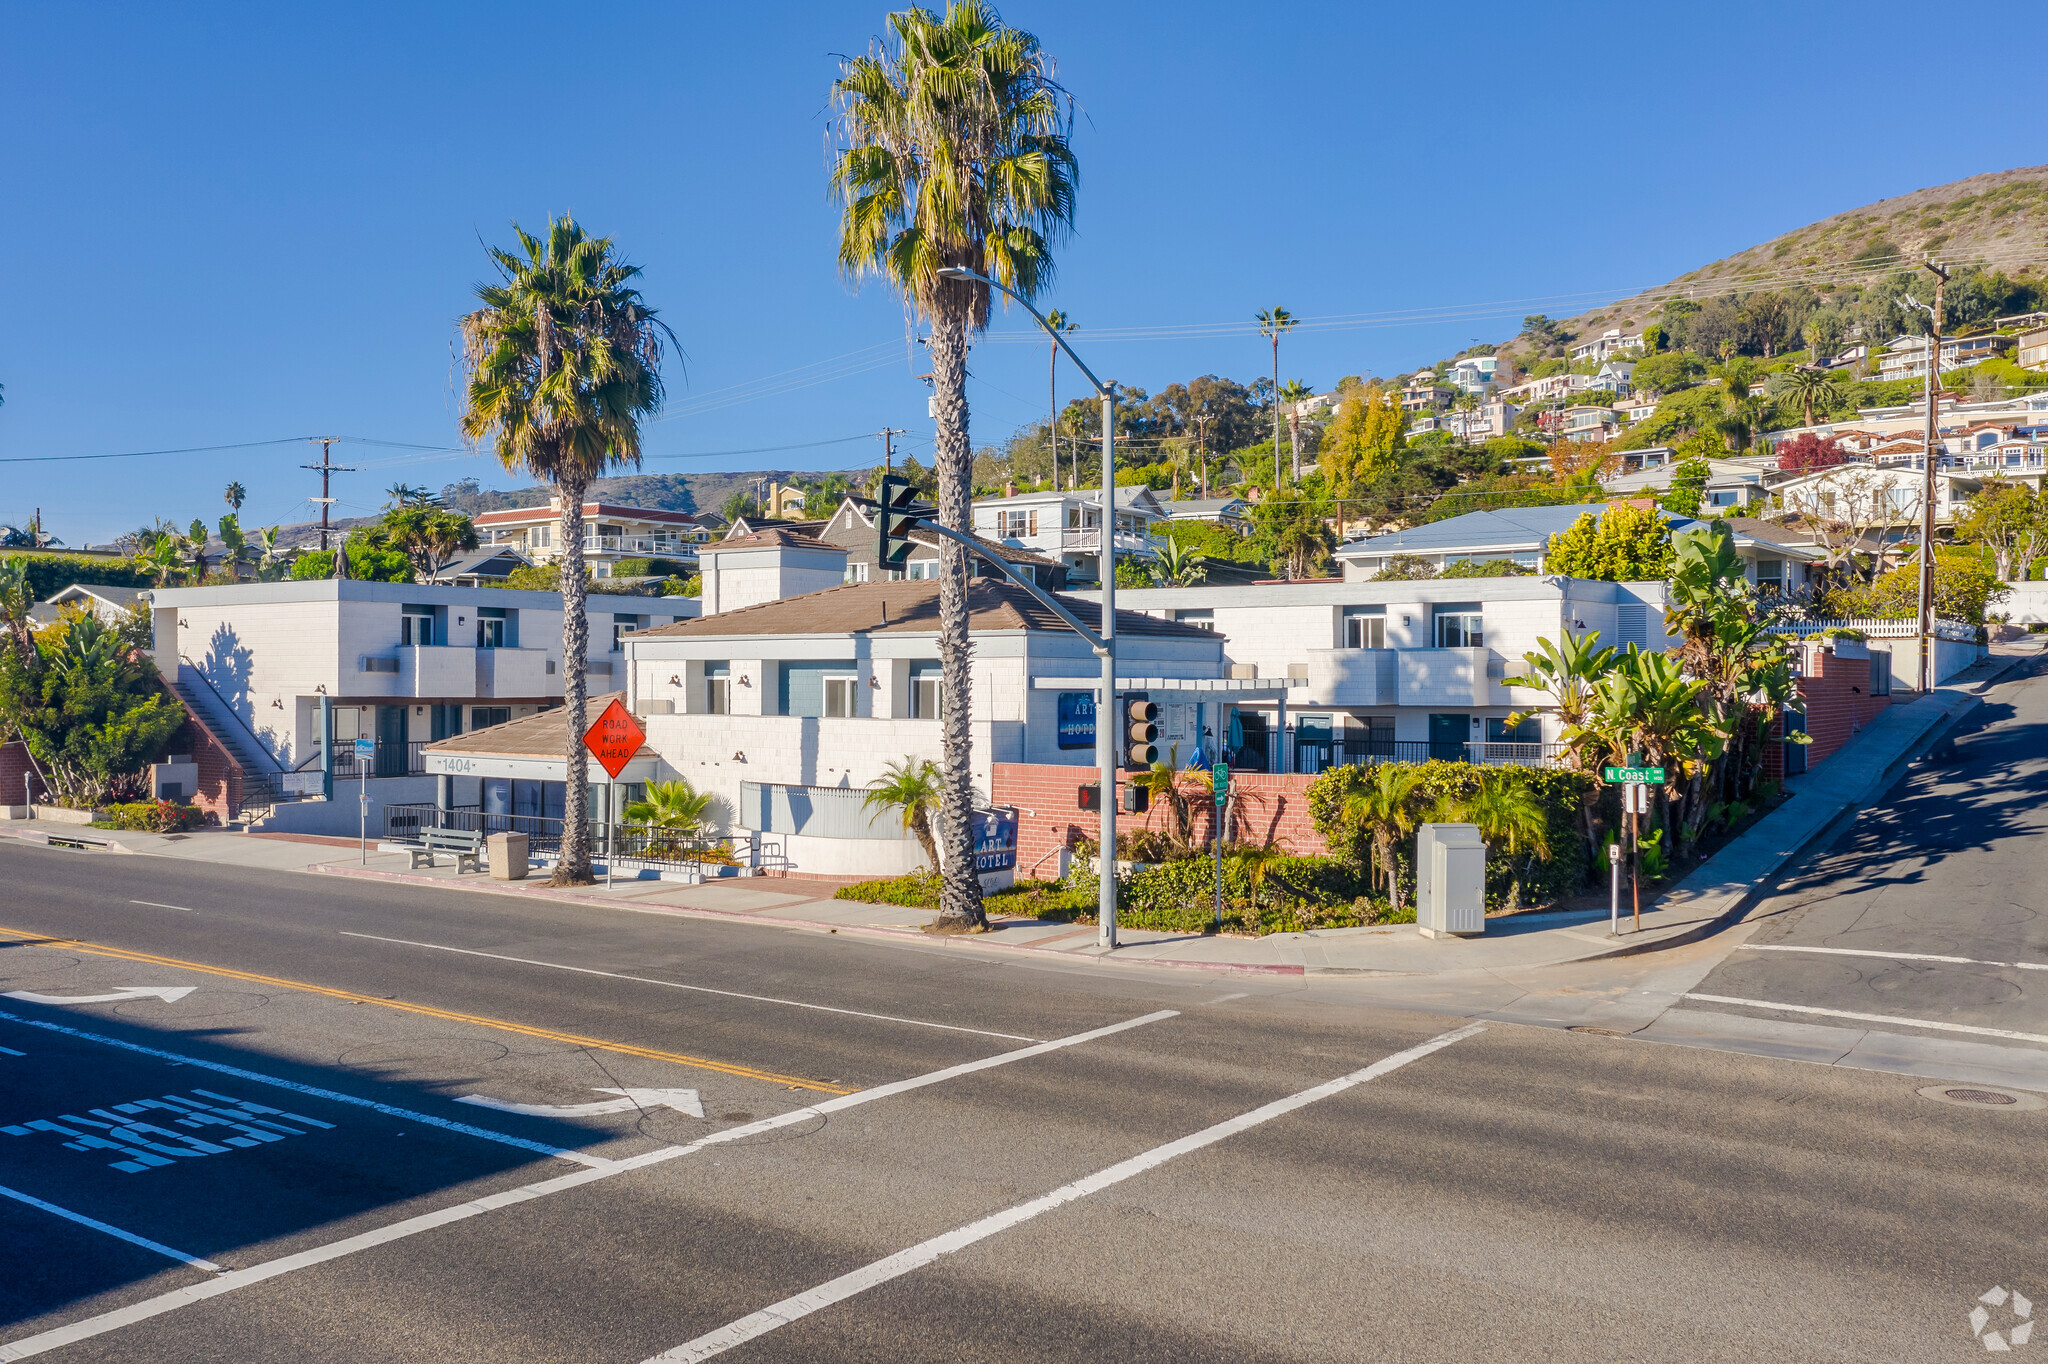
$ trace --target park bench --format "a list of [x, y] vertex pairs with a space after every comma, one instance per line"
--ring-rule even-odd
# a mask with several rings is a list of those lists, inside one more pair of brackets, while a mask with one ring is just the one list
[[436, 853], [449, 853], [455, 857], [458, 875], [465, 869], [480, 871], [484, 836], [481, 832], [433, 828], [421, 830], [421, 846], [409, 849], [412, 868], [418, 868], [424, 862], [429, 867], [437, 867]]

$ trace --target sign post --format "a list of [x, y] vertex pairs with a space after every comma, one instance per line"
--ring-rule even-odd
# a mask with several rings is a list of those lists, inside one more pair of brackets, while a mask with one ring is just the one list
[[[1637, 760], [1642, 755], [1631, 755], [1631, 766], [1608, 765], [1602, 768], [1603, 783], [1622, 785], [1623, 806], [1628, 818], [1631, 868], [1630, 877], [1634, 931], [1640, 932], [1639, 851], [1640, 847], [1638, 814], [1650, 812], [1649, 790], [1653, 787], [1662, 787], [1665, 782], [1665, 769], [1660, 766], [1642, 766]], [[1618, 911], [1618, 892], [1615, 896]]]
[[358, 736], [354, 742], [354, 751], [360, 779], [359, 812], [361, 855], [363, 864], [367, 865], [367, 814], [369, 806], [369, 798], [367, 792], [367, 776], [375, 757], [375, 738]]
[[1611, 871], [1610, 900], [1610, 936], [1619, 936], [1618, 915], [1620, 878], [1620, 866], [1622, 855], [1619, 839], [1607, 846]]
[[1214, 849], [1215, 877], [1214, 924], [1220, 930], [1222, 914], [1222, 858], [1223, 818], [1228, 796], [1230, 769], [1226, 763], [1217, 762], [1212, 769], [1212, 787], [1215, 807], [1212, 828], [1212, 841]]
[[615, 698], [588, 728], [583, 737], [586, 748], [607, 773], [605, 825], [605, 853], [607, 868], [607, 887], [611, 885], [616, 840], [613, 825], [617, 777], [645, 742], [645, 732], [619, 699]]

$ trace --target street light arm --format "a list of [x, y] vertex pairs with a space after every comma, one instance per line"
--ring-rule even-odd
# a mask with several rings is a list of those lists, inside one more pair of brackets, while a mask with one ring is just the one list
[[1031, 303], [1014, 290], [968, 268], [956, 266], [943, 268], [939, 272], [941, 276], [957, 280], [975, 280], [1001, 292], [1026, 309], [1089, 381], [1100, 396], [1109, 396], [1110, 387], [1097, 378], [1063, 337]]
[[1020, 573], [1011, 564], [989, 550], [972, 536], [954, 530], [934, 520], [924, 519], [917, 523], [922, 529], [959, 543], [971, 553], [994, 565], [1087, 641], [1096, 655], [1104, 655], [1110, 646], [1097, 632], [1088, 628], [1067, 608], [1048, 592]]

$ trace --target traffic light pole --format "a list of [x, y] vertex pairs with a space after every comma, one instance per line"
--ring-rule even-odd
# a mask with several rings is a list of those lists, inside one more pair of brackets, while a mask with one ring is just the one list
[[[1066, 340], [1032, 304], [1014, 290], [966, 267], [952, 266], [939, 269], [939, 275], [958, 281], [977, 281], [1008, 296], [1026, 310], [1087, 379], [1102, 399], [1103, 429], [1101, 540], [1098, 564], [1102, 595], [1100, 636], [1081, 630], [1102, 660], [1095, 720], [1101, 798], [1101, 840], [1099, 852], [1098, 943], [1107, 950], [1116, 947], [1116, 852], [1115, 829], [1118, 711], [1116, 688], [1114, 533], [1115, 524], [1114, 439], [1116, 385], [1099, 380]], [[1061, 616], [1080, 629], [1069, 613], [1061, 611]]]

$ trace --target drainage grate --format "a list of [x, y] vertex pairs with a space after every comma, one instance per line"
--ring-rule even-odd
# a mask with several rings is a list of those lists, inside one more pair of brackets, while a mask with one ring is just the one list
[[1941, 1091], [1944, 1097], [1957, 1102], [1991, 1105], [2012, 1105], [2019, 1102], [2015, 1096], [2005, 1093], [1978, 1089], [1962, 1088], [1952, 1088]]

